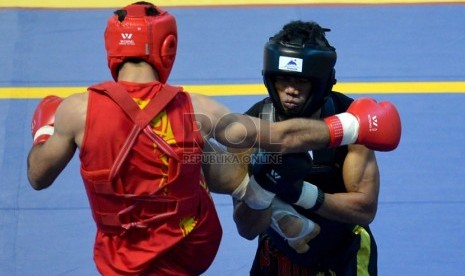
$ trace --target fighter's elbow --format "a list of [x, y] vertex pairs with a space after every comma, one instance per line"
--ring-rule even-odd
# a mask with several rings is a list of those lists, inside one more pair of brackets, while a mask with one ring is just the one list
[[39, 191], [44, 189], [50, 186], [50, 184], [43, 183], [30, 181], [30, 185], [34, 190]]
[[47, 186], [40, 183], [39, 182], [29, 181], [30, 185], [34, 190], [39, 191], [46, 188]]
[[47, 179], [41, 179], [36, 177], [30, 173], [28, 173], [28, 178], [30, 186], [35, 190], [40, 191], [38, 190], [42, 190], [48, 187], [54, 182]]
[[265, 230], [265, 229], [258, 230], [253, 224], [249, 223], [241, 223], [236, 220], [235, 221], [237, 230], [240, 236], [248, 240], [252, 240], [256, 238], [259, 234]]
[[373, 222], [376, 216], [376, 210], [369, 212], [367, 216], [367, 223], [369, 224]]
[[377, 210], [377, 208], [376, 204], [369, 204], [365, 206], [364, 206], [362, 214], [360, 217], [360, 222], [359, 220], [358, 224], [363, 225], [367, 225], [371, 224], [374, 220], [376, 216]]
[[238, 227], [238, 232], [240, 236], [248, 240], [254, 240], [258, 235], [258, 233], [253, 233], [248, 230], [242, 229]]
[[271, 220], [270, 214], [265, 216], [261, 211], [256, 214], [250, 213], [245, 217], [243, 216], [247, 214], [239, 215], [236, 212], [234, 215], [234, 222], [235, 220], [237, 230], [240, 236], [248, 240], [252, 240], [256, 238], [260, 234], [266, 231], [270, 224]]

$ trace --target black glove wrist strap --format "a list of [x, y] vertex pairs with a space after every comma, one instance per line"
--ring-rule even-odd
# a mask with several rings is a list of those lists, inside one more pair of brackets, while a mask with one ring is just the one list
[[318, 194], [317, 199], [314, 206], [308, 210], [312, 211], [316, 211], [320, 208], [323, 203], [325, 199], [325, 195], [323, 191], [319, 188], [318, 189]]

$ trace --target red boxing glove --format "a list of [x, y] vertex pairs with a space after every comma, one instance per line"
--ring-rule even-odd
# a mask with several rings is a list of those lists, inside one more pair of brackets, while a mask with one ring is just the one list
[[33, 145], [41, 144], [48, 140], [50, 136], [54, 133], [54, 128], [55, 114], [58, 107], [63, 100], [59, 97], [51, 95], [44, 98], [39, 104], [36, 109], [34, 113], [31, 127], [33, 139], [34, 140]]
[[331, 116], [325, 119], [330, 131], [330, 147], [336, 147], [341, 145], [354, 144], [362, 144], [373, 150], [382, 151], [390, 151], [395, 149], [399, 145], [401, 134], [401, 121], [398, 111], [392, 103], [386, 101], [378, 103], [374, 100], [369, 98], [361, 98], [353, 102], [349, 107], [347, 112]]

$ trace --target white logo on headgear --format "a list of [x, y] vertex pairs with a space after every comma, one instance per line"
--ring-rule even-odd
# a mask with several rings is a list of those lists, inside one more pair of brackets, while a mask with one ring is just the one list
[[121, 33], [122, 38], [125, 39], [131, 39], [132, 37], [132, 33]]
[[119, 45], [135, 45], [134, 39], [133, 41], [132, 38], [133, 34], [131, 33], [121, 33], [121, 35], [122, 39], [120, 40]]
[[280, 56], [279, 59], [279, 65], [278, 69], [280, 70], [298, 72], [302, 72], [303, 64], [303, 60], [299, 58], [283, 56]]

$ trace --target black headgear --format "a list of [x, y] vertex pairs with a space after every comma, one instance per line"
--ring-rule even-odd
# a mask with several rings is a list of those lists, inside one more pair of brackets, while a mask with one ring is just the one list
[[324, 37], [324, 31], [328, 31], [328, 29], [322, 29], [322, 35], [317, 42], [303, 42], [301, 38], [285, 42], [278, 39], [272, 38], [265, 44], [264, 51], [263, 78], [270, 97], [277, 110], [280, 114], [287, 115], [283, 108], [274, 84], [274, 77], [277, 75], [286, 75], [301, 78], [309, 79], [312, 84], [312, 90], [301, 112], [293, 115], [308, 117], [320, 108], [323, 104], [325, 96], [331, 91], [332, 87], [335, 83], [335, 72], [334, 68], [337, 57], [334, 47], [330, 46]]

